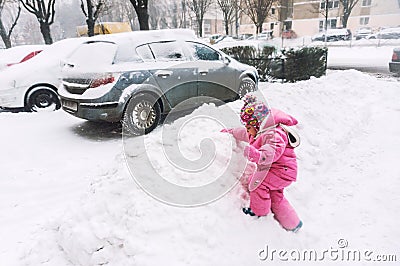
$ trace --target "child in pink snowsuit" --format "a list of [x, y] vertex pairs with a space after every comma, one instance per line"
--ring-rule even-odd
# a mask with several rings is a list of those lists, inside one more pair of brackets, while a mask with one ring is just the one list
[[257, 169], [249, 178], [248, 188], [250, 192], [250, 208], [243, 208], [243, 213], [253, 216], [266, 216], [271, 210], [274, 214], [274, 218], [287, 230], [296, 232], [303, 225], [295, 211], [283, 194], [283, 189], [296, 180], [297, 172], [297, 167], [296, 156], [293, 148], [289, 145], [287, 135], [281, 124], [288, 126], [292, 126], [297, 124], [297, 120], [291, 116], [277, 109], [270, 109], [264, 104], [260, 102], [253, 96], [246, 96], [244, 105], [241, 111], [241, 121], [247, 128], [224, 129], [223, 132], [229, 132], [238, 140], [245, 141], [250, 144], [245, 149], [245, 155], [251, 161], [257, 164]]

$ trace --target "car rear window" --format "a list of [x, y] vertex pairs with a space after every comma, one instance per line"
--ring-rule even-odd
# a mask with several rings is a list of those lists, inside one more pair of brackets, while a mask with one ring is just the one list
[[83, 65], [87, 66], [88, 65], [97, 66], [101, 65], [112, 64], [114, 60], [117, 48], [117, 44], [110, 42], [101, 42], [98, 41], [94, 42], [90, 42], [84, 43], [77, 48], [73, 53], [66, 61], [70, 64], [82, 66]]

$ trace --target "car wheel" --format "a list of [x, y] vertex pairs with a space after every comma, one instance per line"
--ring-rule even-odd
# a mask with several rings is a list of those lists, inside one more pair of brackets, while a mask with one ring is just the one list
[[31, 112], [48, 111], [53, 111], [61, 108], [61, 104], [60, 100], [56, 92], [51, 89], [47, 88], [43, 88], [43, 89], [34, 90], [33, 92], [28, 94], [26, 105], [26, 110]]
[[238, 95], [240, 99], [241, 98], [244, 97], [247, 93], [252, 92], [256, 90], [256, 84], [251, 78], [247, 77], [241, 81], [238, 91]]
[[158, 124], [160, 120], [161, 114], [161, 110], [159, 102], [153, 96], [144, 94], [140, 94], [135, 96], [129, 101], [124, 113], [123, 124], [124, 128], [124, 132], [136, 136], [150, 133], [151, 131], [155, 129]]

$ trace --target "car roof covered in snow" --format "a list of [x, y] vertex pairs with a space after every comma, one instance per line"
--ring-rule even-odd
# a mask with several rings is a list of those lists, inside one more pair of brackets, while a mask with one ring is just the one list
[[166, 30], [158, 30], [138, 31], [119, 33], [104, 35], [97, 35], [90, 38], [87, 42], [96, 41], [109, 41], [117, 43], [125, 43], [128, 41], [132, 43], [137, 46], [147, 43], [153, 42], [157, 42], [179, 40], [193, 40], [197, 38], [193, 30], [185, 29], [168, 29]]

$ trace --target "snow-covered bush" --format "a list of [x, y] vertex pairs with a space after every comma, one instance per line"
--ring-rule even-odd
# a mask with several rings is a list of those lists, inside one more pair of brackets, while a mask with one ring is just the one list
[[275, 55], [276, 51], [275, 47], [271, 46], [263, 46], [261, 49], [254, 46], [247, 45], [245, 46], [238, 46], [222, 48], [221, 50], [232, 57], [241, 62], [255, 67], [257, 70], [261, 81], [269, 81], [279, 79], [288, 82], [293, 82], [301, 80], [306, 80], [313, 76], [318, 77], [325, 75], [327, 64], [327, 48], [323, 47], [309, 47], [282, 49], [279, 54]]

